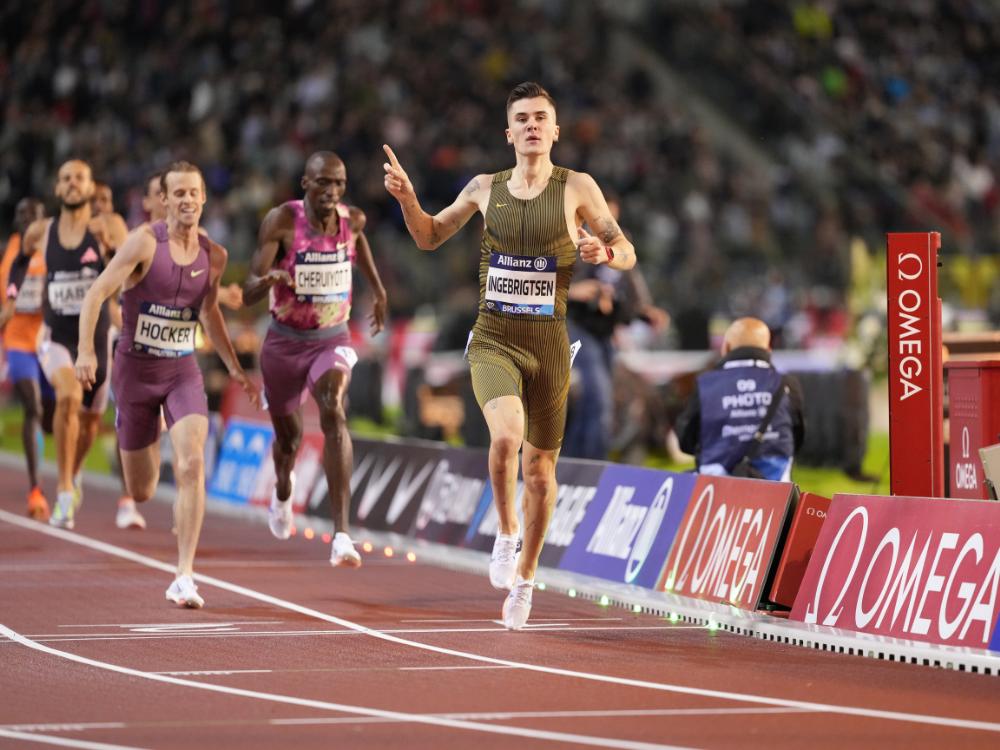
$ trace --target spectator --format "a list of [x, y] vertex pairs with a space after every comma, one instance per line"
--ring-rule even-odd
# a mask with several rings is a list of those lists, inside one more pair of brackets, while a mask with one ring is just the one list
[[695, 455], [698, 472], [706, 474], [729, 475], [746, 455], [774, 397], [785, 384], [788, 392], [777, 405], [756, 455], [751, 455], [751, 464], [761, 478], [789, 482], [793, 455], [801, 447], [804, 436], [803, 401], [800, 383], [793, 377], [780, 374], [770, 363], [770, 332], [761, 320], [754, 318], [739, 318], [727, 329], [722, 347], [722, 360], [715, 368], [699, 375], [688, 405], [678, 419], [676, 429], [681, 449]]

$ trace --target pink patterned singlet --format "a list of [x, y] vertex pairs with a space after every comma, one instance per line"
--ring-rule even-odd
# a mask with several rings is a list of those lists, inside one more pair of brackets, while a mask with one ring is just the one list
[[353, 268], [356, 257], [356, 238], [350, 226], [348, 206], [339, 202], [336, 208], [339, 218], [338, 232], [334, 235], [328, 235], [314, 229], [308, 221], [303, 200], [284, 203], [294, 212], [295, 224], [292, 246], [276, 264], [276, 268], [286, 270], [295, 281], [294, 290], [285, 284], [278, 284], [270, 289], [270, 310], [274, 321], [290, 328], [302, 330], [311, 330], [335, 327], [346, 322], [350, 318]]

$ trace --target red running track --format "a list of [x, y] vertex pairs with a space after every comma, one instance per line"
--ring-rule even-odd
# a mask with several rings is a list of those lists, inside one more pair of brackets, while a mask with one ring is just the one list
[[178, 609], [163, 599], [175, 556], [168, 503], [147, 504], [148, 531], [119, 531], [113, 526], [114, 495], [90, 486], [74, 532], [54, 530], [24, 519], [21, 472], [0, 467], [0, 587], [0, 747], [278, 748], [531, 748], [538, 747], [835, 748], [983, 748], [1000, 746], [1000, 679], [807, 650], [681, 624], [537, 591], [530, 630], [507, 633], [497, 621], [502, 597], [481, 577], [367, 553], [360, 571], [329, 568], [327, 543], [299, 535], [284, 543], [271, 538], [265, 524], [208, 514], [196, 564], [207, 606], [201, 611]]

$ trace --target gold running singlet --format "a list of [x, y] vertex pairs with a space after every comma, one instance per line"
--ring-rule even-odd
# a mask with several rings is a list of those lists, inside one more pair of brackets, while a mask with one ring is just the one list
[[480, 293], [479, 313], [468, 349], [474, 393], [481, 408], [497, 397], [511, 395], [521, 397], [526, 411], [526, 440], [541, 450], [557, 450], [561, 445], [565, 425], [570, 369], [570, 352], [565, 318], [568, 292], [577, 250], [567, 230], [564, 199], [568, 169], [555, 166], [545, 189], [533, 199], [523, 200], [512, 196], [506, 186], [513, 169], [493, 175], [482, 241], [479, 273]]

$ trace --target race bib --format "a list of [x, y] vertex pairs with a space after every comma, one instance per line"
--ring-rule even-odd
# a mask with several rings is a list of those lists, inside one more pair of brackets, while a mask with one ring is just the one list
[[24, 280], [15, 302], [15, 310], [17, 313], [30, 314], [37, 313], [42, 309], [44, 280], [44, 276], [28, 276]]
[[297, 253], [295, 268], [295, 294], [300, 301], [326, 302], [343, 302], [349, 299], [352, 287], [352, 267], [344, 251], [332, 252], [307, 251]]
[[513, 314], [554, 315], [557, 262], [555, 256], [528, 257], [493, 252], [491, 256], [486, 285], [485, 302], [487, 309]]
[[160, 357], [179, 357], [194, 353], [195, 348], [195, 337], [197, 326], [197, 316], [192, 308], [186, 307], [181, 308], [157, 303], [142, 302], [140, 308], [133, 339], [133, 349], [138, 352], [142, 352]]
[[64, 316], [79, 316], [84, 298], [96, 278], [96, 274], [82, 277], [78, 276], [72, 276], [67, 278], [49, 279], [47, 286], [47, 292], [49, 305], [56, 314]]

